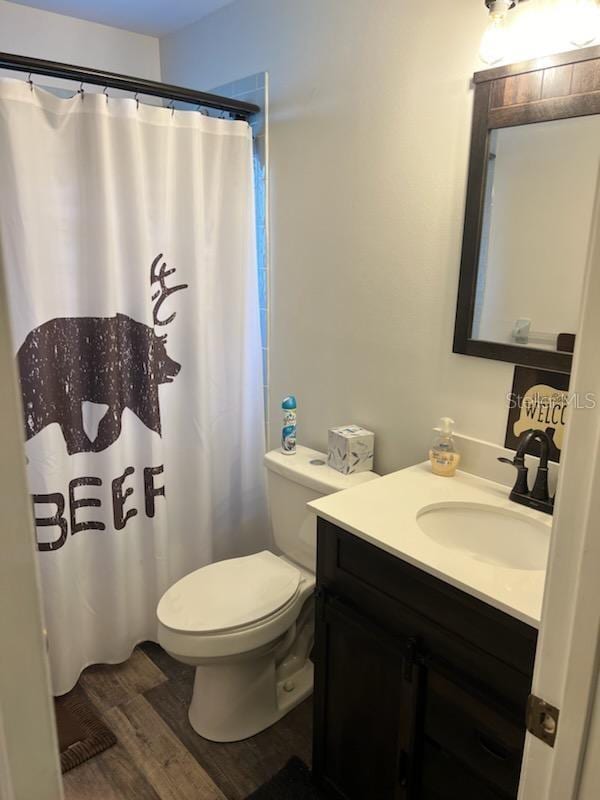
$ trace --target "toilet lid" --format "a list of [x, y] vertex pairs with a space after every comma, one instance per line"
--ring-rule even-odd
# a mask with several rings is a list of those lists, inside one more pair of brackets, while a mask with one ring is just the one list
[[301, 572], [269, 551], [264, 551], [254, 555], [217, 562], [194, 571], [178, 581], [164, 594], [159, 603], [157, 611], [158, 620], [165, 626], [183, 632], [205, 633], [245, 626], [269, 616], [283, 606], [296, 594], [301, 578]]

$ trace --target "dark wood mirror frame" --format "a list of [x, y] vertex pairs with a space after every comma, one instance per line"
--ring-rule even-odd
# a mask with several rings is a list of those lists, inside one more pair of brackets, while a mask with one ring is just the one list
[[600, 45], [525, 62], [503, 66], [475, 73], [473, 80], [475, 86], [472, 131], [462, 251], [453, 352], [569, 373], [572, 363], [572, 353], [550, 351], [537, 348], [473, 339], [471, 335], [474, 314], [490, 135], [494, 129], [589, 115], [600, 114]]

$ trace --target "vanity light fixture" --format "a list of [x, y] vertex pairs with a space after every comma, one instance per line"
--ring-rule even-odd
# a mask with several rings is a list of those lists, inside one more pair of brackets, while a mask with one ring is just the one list
[[[543, 7], [539, 9], [543, 19], [539, 21], [539, 25], [545, 32], [543, 36], [553, 38], [554, 34], [564, 41], [564, 50], [570, 45], [585, 47], [600, 41], [600, 0], [557, 0], [554, 10]], [[484, 0], [489, 13], [489, 22], [482, 38], [479, 53], [481, 60], [491, 66], [498, 64], [506, 57], [511, 46], [511, 38], [522, 39], [525, 29], [522, 25], [512, 29], [512, 37], [507, 29], [514, 26], [507, 21], [510, 10], [526, 0]], [[534, 39], [533, 32], [529, 31], [529, 37]]]
[[490, 20], [482, 38], [479, 54], [482, 61], [490, 65], [496, 64], [502, 60], [505, 54], [507, 42], [506, 19], [509, 11], [517, 5], [518, 0], [485, 0], [485, 4], [489, 10]]
[[571, 43], [579, 47], [584, 47], [590, 45], [600, 37], [600, 6], [597, 0], [571, 0], [568, 7], [569, 19], [569, 38]]

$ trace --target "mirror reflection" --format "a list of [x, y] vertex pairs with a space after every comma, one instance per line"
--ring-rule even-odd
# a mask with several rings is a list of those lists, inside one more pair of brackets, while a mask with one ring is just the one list
[[472, 335], [473, 339], [572, 352], [577, 326], [600, 158], [600, 116], [588, 116], [491, 130]]

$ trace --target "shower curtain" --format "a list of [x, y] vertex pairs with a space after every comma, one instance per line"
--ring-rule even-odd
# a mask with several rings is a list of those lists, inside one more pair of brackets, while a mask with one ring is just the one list
[[21, 380], [28, 475], [34, 512], [54, 693], [67, 693], [87, 664], [123, 662], [139, 641], [156, 638], [155, 607], [162, 593], [181, 576], [214, 560], [246, 554], [268, 546], [264, 476], [264, 421], [254, 224], [251, 128], [244, 122], [208, 118], [195, 111], [178, 111], [85, 92], [67, 100], [18, 80], [0, 79], [0, 246], [9, 292], [12, 333]]

